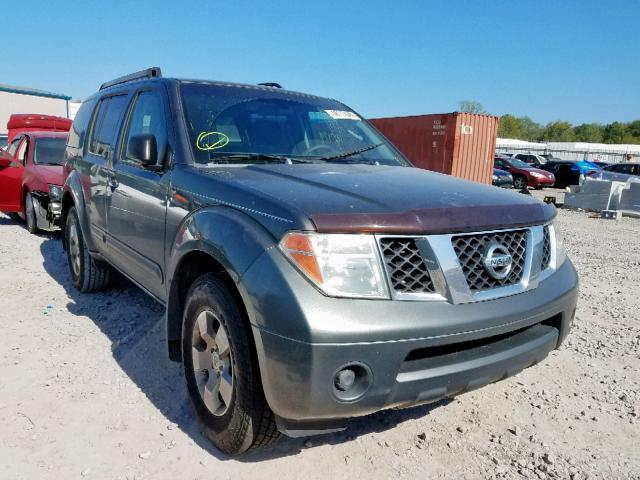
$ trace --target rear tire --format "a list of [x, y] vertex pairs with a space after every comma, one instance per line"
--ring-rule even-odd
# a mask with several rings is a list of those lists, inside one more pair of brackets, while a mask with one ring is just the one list
[[24, 206], [24, 213], [26, 228], [29, 233], [34, 234], [38, 232], [38, 229], [36, 215], [33, 197], [30, 192], [25, 193]]
[[66, 250], [70, 274], [73, 282], [77, 289], [83, 293], [100, 291], [108, 286], [111, 276], [112, 271], [110, 266], [104, 262], [94, 259], [90, 254], [83, 237], [75, 207], [71, 207], [67, 214], [64, 230]]
[[185, 305], [183, 320], [182, 343], [183, 367], [188, 392], [204, 434], [222, 452], [232, 455], [269, 444], [280, 436], [273, 415], [264, 397], [256, 355], [250, 340], [250, 332], [240, 309], [220, 278], [209, 272], [198, 278], [190, 288]]

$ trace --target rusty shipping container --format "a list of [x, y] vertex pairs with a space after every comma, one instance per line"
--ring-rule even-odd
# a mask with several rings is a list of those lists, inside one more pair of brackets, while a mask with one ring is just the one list
[[370, 121], [417, 167], [426, 169], [482, 183], [490, 184], [492, 179], [493, 163], [498, 123], [498, 117], [494, 116], [456, 112], [452, 113], [371, 119]]

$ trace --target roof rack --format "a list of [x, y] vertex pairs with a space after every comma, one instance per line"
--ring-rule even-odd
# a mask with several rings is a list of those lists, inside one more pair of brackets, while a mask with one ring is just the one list
[[279, 83], [271, 82], [266, 82], [264, 83], [258, 83], [258, 85], [263, 86], [269, 87], [282, 89], [282, 87]]
[[103, 83], [100, 87], [100, 90], [116, 85], [140, 79], [147, 78], [162, 77], [161, 70], [159, 67], [153, 67], [133, 73], [120, 77], [108, 82]]

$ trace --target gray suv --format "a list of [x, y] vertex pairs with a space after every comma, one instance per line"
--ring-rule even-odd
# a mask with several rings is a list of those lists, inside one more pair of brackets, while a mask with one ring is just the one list
[[364, 119], [339, 101], [283, 90], [277, 85], [248, 85], [162, 78], [158, 69], [151, 69], [110, 81], [84, 102], [74, 121], [67, 146], [61, 222], [71, 277], [80, 292], [96, 291], [107, 286], [114, 268], [165, 306], [169, 357], [183, 363], [187, 389], [204, 432], [220, 450], [232, 454], [269, 443], [281, 433], [299, 436], [345, 429], [348, 419], [392, 407], [408, 407], [450, 397], [511, 376], [540, 361], [564, 340], [574, 317], [578, 280], [554, 226], [555, 208], [523, 195], [415, 168]]

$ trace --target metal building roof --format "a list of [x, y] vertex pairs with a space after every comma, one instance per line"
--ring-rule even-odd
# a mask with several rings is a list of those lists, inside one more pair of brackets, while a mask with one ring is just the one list
[[0, 84], [0, 92], [6, 92], [27, 95], [43, 97], [60, 99], [69, 101], [72, 97], [61, 94], [46, 91], [32, 88], [23, 87]]

